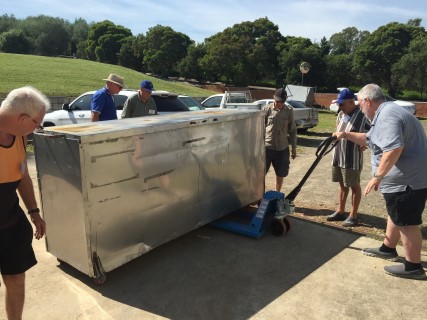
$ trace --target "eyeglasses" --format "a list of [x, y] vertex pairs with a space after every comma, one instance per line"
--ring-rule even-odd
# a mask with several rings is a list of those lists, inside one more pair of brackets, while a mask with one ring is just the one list
[[21, 116], [24, 116], [32, 120], [33, 122], [36, 126], [35, 130], [42, 130], [45, 128], [40, 124], [42, 123], [40, 123], [34, 119], [29, 115], [25, 113], [21, 114]]

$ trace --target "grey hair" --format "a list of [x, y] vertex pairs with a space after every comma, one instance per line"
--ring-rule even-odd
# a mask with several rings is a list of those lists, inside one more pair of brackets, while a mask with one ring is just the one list
[[367, 98], [374, 101], [381, 101], [385, 99], [385, 96], [381, 88], [376, 84], [371, 84], [365, 85], [358, 93], [358, 97], [359, 99], [363, 99]]
[[24, 113], [30, 116], [37, 116], [41, 111], [45, 112], [50, 109], [50, 102], [46, 96], [38, 90], [30, 86], [27, 86], [19, 88], [13, 90], [7, 95], [6, 99], [2, 102], [1, 107], [7, 109], [8, 112], [19, 113]]

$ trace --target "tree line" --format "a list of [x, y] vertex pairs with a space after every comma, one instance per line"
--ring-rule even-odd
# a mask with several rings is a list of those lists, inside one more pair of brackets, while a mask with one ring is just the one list
[[[283, 36], [276, 25], [266, 17], [236, 24], [206, 39], [201, 43], [197, 43], [184, 34], [176, 31], [167, 26], [157, 25], [149, 29], [146, 34], [133, 35], [129, 29], [109, 21], [88, 23], [80, 17], [72, 23], [66, 20], [43, 15], [18, 19], [11, 15], [2, 15], [0, 19], [0, 52], [49, 56], [68, 56], [119, 65], [143, 72], [149, 72], [161, 77], [178, 76], [203, 82], [209, 81], [214, 82], [219, 81], [238, 86], [254, 85], [279, 87], [289, 84], [301, 84], [302, 78], [306, 86], [316, 86], [319, 92], [335, 92], [337, 87], [359, 87], [369, 82], [374, 82], [386, 88], [392, 97], [406, 89], [423, 94], [427, 83], [427, 34], [419, 18], [410, 20], [406, 23], [391, 22], [370, 33], [353, 27], [346, 28], [327, 39], [323, 37], [318, 43], [302, 37]], [[307, 61], [311, 67], [309, 72], [302, 77], [299, 65]]]

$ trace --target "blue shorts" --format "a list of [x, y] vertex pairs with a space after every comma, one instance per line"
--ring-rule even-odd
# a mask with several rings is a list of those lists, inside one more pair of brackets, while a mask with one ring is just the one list
[[32, 246], [33, 230], [31, 225], [24, 213], [19, 213], [21, 215], [16, 223], [5, 229], [0, 229], [0, 270], [2, 275], [14, 275], [23, 273], [35, 265], [37, 262]]
[[382, 193], [385, 200], [388, 214], [395, 225], [400, 226], [405, 226], [418, 225], [422, 224], [422, 214], [424, 210], [427, 196], [427, 188], [423, 189], [416, 190], [412, 190], [408, 185], [406, 191], [393, 193]]
[[286, 148], [286, 149], [282, 151], [278, 151], [267, 149], [266, 150], [266, 175], [268, 172], [271, 164], [272, 164], [276, 174], [276, 176], [281, 177], [285, 177], [288, 175], [290, 162], [289, 156], [290, 158], [289, 148]]

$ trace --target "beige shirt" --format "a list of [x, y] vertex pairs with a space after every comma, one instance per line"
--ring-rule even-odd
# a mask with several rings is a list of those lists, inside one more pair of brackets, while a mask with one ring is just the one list
[[279, 151], [283, 151], [290, 146], [291, 144], [292, 148], [296, 148], [297, 140], [297, 132], [296, 125], [294, 120], [293, 109], [289, 104], [285, 103], [281, 110], [274, 108], [274, 103], [266, 105], [263, 109], [267, 111], [265, 119], [265, 145], [267, 149]]

